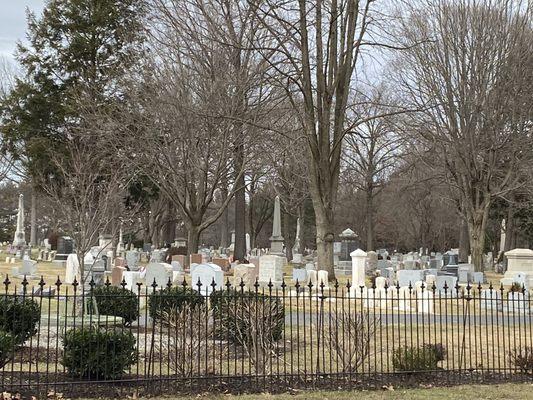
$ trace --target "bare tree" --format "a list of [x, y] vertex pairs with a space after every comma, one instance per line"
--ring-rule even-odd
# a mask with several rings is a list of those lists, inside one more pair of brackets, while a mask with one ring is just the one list
[[0, 56], [0, 102], [4, 99], [12, 89], [15, 83], [16, 71], [13, 63], [3, 56]]
[[273, 214], [273, 192], [271, 186], [261, 179], [252, 175], [251, 183], [247, 186], [248, 204], [248, 223], [250, 231], [250, 244], [252, 248], [258, 247], [257, 239], [266, 223], [270, 220]]
[[79, 259], [81, 276], [77, 277], [83, 285], [90, 275], [90, 269], [86, 270], [84, 262], [84, 256], [97, 241], [100, 234], [117, 225], [124, 212], [123, 206], [127, 188], [120, 162], [114, 161], [105, 150], [106, 143], [99, 142], [91, 135], [86, 135], [77, 131], [70, 135], [61, 153], [50, 148], [49, 154], [53, 164], [57, 169], [58, 174], [53, 176], [41, 176], [37, 178], [47, 198], [54, 204], [65, 224], [66, 232], [74, 239], [76, 246], [76, 253]]
[[376, 210], [374, 205], [376, 196], [380, 193], [391, 174], [397, 166], [401, 158], [401, 136], [397, 133], [391, 116], [373, 119], [372, 116], [385, 114], [390, 107], [391, 101], [387, 99], [386, 87], [382, 86], [372, 91], [369, 101], [363, 106], [363, 110], [358, 110], [353, 113], [349, 112], [348, 120], [352, 114], [359, 116], [365, 116], [365, 122], [357, 125], [355, 129], [346, 136], [346, 145], [343, 153], [346, 166], [345, 180], [365, 193], [366, 241], [366, 251], [374, 250], [375, 242], [375, 236], [374, 229]]
[[469, 230], [472, 260], [477, 270], [483, 270], [483, 255], [487, 222], [492, 201], [514, 190], [523, 183], [521, 176], [524, 170], [531, 167], [533, 153], [529, 150], [533, 144], [531, 134], [533, 62], [531, 19], [531, 6], [525, 2], [506, 0], [454, 0], [450, 1], [427, 1], [412, 7], [405, 19], [400, 37], [405, 38], [405, 45], [411, 49], [404, 53], [400, 62], [402, 66], [401, 83], [410, 104], [425, 111], [415, 115], [409, 128], [416, 148], [421, 148], [423, 153], [432, 155], [426, 160], [428, 167], [439, 166], [444, 172], [443, 178], [457, 191]]
[[[130, 126], [142, 137], [131, 142], [136, 165], [144, 170], [158, 188], [177, 208], [188, 230], [189, 240], [189, 252], [197, 251], [200, 234], [221, 216], [236, 194], [236, 228], [240, 229], [236, 238], [236, 250], [241, 249], [244, 257], [244, 225], [245, 211], [244, 204], [245, 176], [248, 164], [253, 160], [253, 144], [260, 136], [258, 131], [264, 110], [260, 107], [270, 96], [271, 90], [264, 85], [261, 77], [267, 64], [244, 43], [258, 33], [252, 24], [253, 14], [247, 1], [234, 2], [218, 0], [152, 0], [153, 10], [150, 20], [150, 33], [153, 51], [156, 55], [154, 63], [149, 68], [149, 77], [137, 93], [140, 103], [137, 112], [138, 119]], [[224, 192], [224, 196], [215, 196], [219, 189]], [[138, 132], [136, 126], [139, 122], [144, 128]]]
[[309, 189], [316, 217], [316, 239], [319, 267], [329, 272], [329, 279], [335, 279], [333, 266], [334, 210], [338, 189], [343, 139], [346, 132], [346, 113], [350, 98], [354, 91], [354, 75], [361, 52], [361, 47], [368, 32], [377, 19], [372, 13], [375, 0], [319, 0], [311, 2], [302, 0], [271, 0], [259, 4], [258, 13], [263, 25], [276, 41], [276, 56], [272, 65], [276, 68], [278, 83], [285, 89], [302, 128], [308, 151], [307, 155], [309, 179]]

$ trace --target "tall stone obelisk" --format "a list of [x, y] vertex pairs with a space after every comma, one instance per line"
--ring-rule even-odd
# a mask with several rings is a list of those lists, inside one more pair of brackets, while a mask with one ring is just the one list
[[270, 254], [284, 255], [283, 251], [283, 247], [284, 239], [281, 234], [281, 216], [280, 201], [279, 196], [276, 196], [274, 205], [273, 224], [272, 235], [270, 239], [271, 245], [270, 250]]
[[19, 199], [18, 211], [17, 218], [17, 224], [13, 242], [13, 246], [17, 248], [21, 248], [26, 246], [24, 226], [24, 198], [23, 194], [20, 194]]

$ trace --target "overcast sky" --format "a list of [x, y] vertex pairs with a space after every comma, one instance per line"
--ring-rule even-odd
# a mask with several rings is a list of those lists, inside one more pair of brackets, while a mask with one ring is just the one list
[[4, 56], [12, 60], [14, 59], [13, 54], [16, 48], [17, 41], [21, 40], [25, 40], [26, 22], [26, 7], [39, 14], [42, 10], [45, 0], [0, 0], [0, 56]]

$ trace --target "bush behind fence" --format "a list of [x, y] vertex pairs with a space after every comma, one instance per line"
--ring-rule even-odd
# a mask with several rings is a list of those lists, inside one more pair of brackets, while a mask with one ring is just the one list
[[42, 279], [38, 287], [30, 287], [25, 279], [20, 287], [6, 280], [4, 293], [0, 295], [0, 354], [1, 384], [4, 391], [27, 393], [67, 392], [71, 396], [96, 393], [97, 389], [109, 394], [108, 390], [164, 392], [218, 390], [254, 391], [279, 390], [290, 387], [350, 387], [363, 384], [380, 385], [395, 382], [420, 382], [439, 377], [465, 382], [482, 379], [496, 380], [531, 379], [533, 372], [532, 306], [529, 293], [523, 288], [508, 291], [503, 288], [462, 286], [443, 289], [416, 287], [354, 288], [336, 283], [330, 287], [307, 285], [255, 285], [247, 289], [243, 283], [234, 288], [228, 283], [223, 290], [214, 290], [216, 285], [177, 286], [137, 285], [135, 292], [108, 284], [97, 288], [92, 281], [84, 287], [78, 284], [46, 286]]

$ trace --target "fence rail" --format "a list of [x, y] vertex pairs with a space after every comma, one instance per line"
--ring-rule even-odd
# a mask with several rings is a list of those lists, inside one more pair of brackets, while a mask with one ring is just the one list
[[25, 279], [19, 287], [6, 279], [4, 292], [0, 296], [0, 384], [4, 391], [34, 394], [56, 391], [73, 396], [121, 391], [160, 392], [219, 390], [251, 391], [280, 390], [290, 387], [346, 387], [446, 379], [462, 381], [531, 379], [533, 372], [533, 336], [531, 302], [528, 291], [467, 285], [440, 289], [419, 284], [414, 287], [354, 288], [336, 283], [327, 286], [273, 284], [232, 287], [229, 283], [220, 291], [214, 283], [163, 287], [138, 285], [135, 293], [122, 287], [86, 285], [65, 285], [58, 281], [50, 287], [43, 280], [34, 288]]

